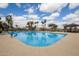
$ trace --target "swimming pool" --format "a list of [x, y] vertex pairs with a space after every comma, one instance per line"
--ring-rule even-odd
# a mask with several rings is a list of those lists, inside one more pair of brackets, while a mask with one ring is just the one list
[[18, 40], [27, 45], [36, 46], [41, 46], [39, 47], [52, 45], [64, 37], [66, 34], [55, 33], [43, 32], [34, 32], [28, 31], [30, 32], [10, 32], [9, 34], [13, 37], [14, 37]]

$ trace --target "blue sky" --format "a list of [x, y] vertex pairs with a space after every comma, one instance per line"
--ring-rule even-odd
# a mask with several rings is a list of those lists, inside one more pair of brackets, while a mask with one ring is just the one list
[[[34, 12], [34, 14], [36, 14], [40, 17], [47, 16], [51, 14], [50, 12], [44, 12], [40, 11], [38, 7], [38, 6], [42, 4], [40, 3], [21, 3], [21, 7], [19, 7], [14, 3], [9, 3], [8, 7], [6, 8], [0, 8], [0, 13], [4, 15], [5, 16], [6, 16], [10, 13], [14, 13], [12, 14], [19, 16], [26, 15], [27, 14], [28, 16], [28, 12], [25, 12], [24, 9], [28, 9], [32, 7], [35, 9]], [[61, 9], [60, 14], [57, 18], [58, 19], [60, 19], [65, 16], [71, 13], [73, 13], [77, 10], [79, 10], [79, 6], [74, 8], [75, 9], [69, 9], [69, 3]], [[43, 16], [41, 15], [44, 14]], [[36, 9], [37, 7], [38, 9]]]
[[[27, 9], [31, 7], [34, 7], [34, 8], [38, 7], [39, 4], [34, 4], [34, 3], [27, 3], [27, 4], [24, 4], [25, 3], [21, 4], [21, 7], [18, 7], [15, 3], [10, 3], [7, 8], [0, 8], [0, 13], [2, 13], [2, 14], [7, 15], [11, 12], [12, 13], [16, 15], [19, 15], [20, 16], [20, 15], [25, 15], [25, 14], [28, 14], [27, 12], [24, 11], [24, 9]], [[37, 13], [37, 14], [40, 12], [37, 9], [35, 13]], [[38, 11], [38, 12], [37, 11]]]
[[[64, 3], [62, 4], [62, 3], [60, 4], [58, 3], [58, 4], [50, 4], [49, 2], [48, 4], [44, 4], [43, 3], [41, 4], [41, 3], [20, 3], [20, 4], [18, 3], [17, 5], [16, 3], [9, 3], [9, 4], [0, 4], [0, 17], [9, 15], [11, 13], [12, 15], [15, 15], [15, 16], [23, 16], [23, 15], [27, 15], [26, 18], [28, 15], [36, 15], [38, 19], [39, 18], [39, 20], [42, 20], [46, 18], [47, 19], [47, 18], [51, 18], [51, 17], [57, 20], [56, 21], [60, 22], [61, 21], [61, 23], [64, 17], [66, 17], [67, 15], [74, 14], [75, 12], [79, 10], [79, 4], [70, 4], [70, 3]], [[53, 15], [52, 17], [51, 15]], [[48, 17], [46, 18], [46, 17]]]

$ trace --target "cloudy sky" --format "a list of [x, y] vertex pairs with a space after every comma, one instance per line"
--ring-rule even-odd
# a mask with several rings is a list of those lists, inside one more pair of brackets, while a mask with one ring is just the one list
[[16, 3], [18, 4], [14, 3], [8, 3], [10, 4], [7, 3], [3, 4], [5, 3], [0, 3], [0, 16], [4, 22], [5, 20], [5, 16], [10, 15], [12, 15], [14, 24], [15, 26], [16, 24], [22, 27], [23, 26], [25, 25], [27, 21], [32, 19], [35, 20], [41, 21], [45, 19], [47, 20], [47, 24], [52, 23], [54, 23], [60, 26], [61, 28], [61, 25], [66, 24], [75, 23], [79, 24], [79, 4], [77, 3]]

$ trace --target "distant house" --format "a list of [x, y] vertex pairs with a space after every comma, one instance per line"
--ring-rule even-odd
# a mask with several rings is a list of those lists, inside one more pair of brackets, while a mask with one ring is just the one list
[[79, 25], [77, 24], [72, 24], [74, 23], [68, 25], [64, 25], [64, 31], [67, 32], [79, 32], [79, 28], [78, 30]]

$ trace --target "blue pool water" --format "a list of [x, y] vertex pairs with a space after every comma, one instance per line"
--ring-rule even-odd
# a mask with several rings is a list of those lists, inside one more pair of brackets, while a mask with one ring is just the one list
[[41, 32], [10, 32], [9, 34], [13, 37], [14, 37], [18, 40], [27, 45], [36, 46], [40, 46], [40, 47], [44, 46], [48, 46], [53, 44], [60, 40], [61, 39], [65, 36], [65, 34], [55, 33]]

